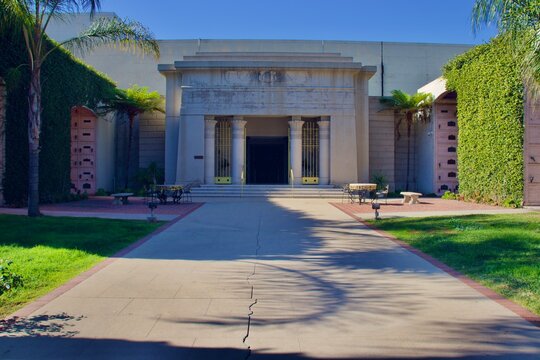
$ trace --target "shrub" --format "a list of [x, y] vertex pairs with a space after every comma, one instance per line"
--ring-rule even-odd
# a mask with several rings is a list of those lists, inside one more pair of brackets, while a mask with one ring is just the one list
[[108, 196], [109, 194], [105, 189], [101, 188], [97, 189], [97, 190], [95, 194], [95, 196]]
[[12, 260], [6, 260], [0, 259], [0, 295], [1, 295], [17, 287], [23, 286], [23, 281], [21, 276], [13, 272], [10, 268], [12, 264]]
[[442, 196], [442, 199], [454, 200], [458, 200], [459, 198], [458, 194], [454, 193], [450, 191], [446, 191]]
[[372, 175], [372, 182], [376, 184], [377, 184], [377, 190], [382, 190], [387, 185], [386, 178], [381, 174], [376, 174]]

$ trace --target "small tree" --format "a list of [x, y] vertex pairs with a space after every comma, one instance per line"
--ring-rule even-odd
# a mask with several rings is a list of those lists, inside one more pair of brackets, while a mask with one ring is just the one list
[[410, 152], [411, 129], [413, 124], [418, 121], [428, 121], [431, 114], [431, 108], [433, 101], [433, 97], [431, 94], [421, 93], [416, 93], [411, 95], [401, 90], [394, 90], [391, 92], [392, 96], [388, 98], [383, 98], [381, 101], [391, 106], [399, 117], [398, 121], [396, 124], [396, 136], [398, 141], [401, 136], [399, 128], [403, 120], [405, 119], [407, 127], [407, 156], [406, 179], [406, 184], [405, 189], [409, 191], [410, 161]]
[[129, 179], [130, 157], [132, 144], [133, 128], [135, 117], [143, 113], [156, 111], [166, 113], [163, 107], [164, 101], [162, 96], [156, 91], [149, 92], [147, 87], [142, 87], [134, 85], [126, 90], [118, 89], [112, 99], [107, 100], [107, 103], [100, 108], [99, 112], [116, 112], [120, 114], [125, 114], [128, 118], [128, 134], [127, 157], [124, 165], [125, 169], [124, 188], [128, 188]]
[[59, 43], [53, 42], [47, 37], [46, 32], [51, 19], [60, 17], [81, 11], [90, 11], [91, 17], [100, 7], [100, 0], [0, 0], [0, 32], [22, 34], [27, 52], [30, 72], [28, 100], [29, 104], [28, 113], [28, 138], [29, 148], [28, 187], [28, 216], [40, 216], [39, 205], [39, 165], [40, 139], [42, 124], [41, 71], [44, 62], [51, 53], [62, 46], [71, 49], [77, 49], [82, 52], [91, 50], [102, 45], [111, 45], [126, 50], [138, 50], [145, 54], [151, 54], [159, 58], [159, 46], [149, 31], [138, 22], [120, 19], [116, 17], [98, 19], [92, 23], [90, 27], [75, 37]]

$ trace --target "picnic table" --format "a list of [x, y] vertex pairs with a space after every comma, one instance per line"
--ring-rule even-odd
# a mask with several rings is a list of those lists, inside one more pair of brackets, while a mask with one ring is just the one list
[[348, 183], [349, 194], [351, 201], [354, 202], [354, 196], [358, 194], [359, 203], [365, 202], [371, 192], [375, 191], [377, 187], [377, 184], [373, 183], [350, 183], [349, 185]]
[[116, 193], [110, 195], [114, 197], [113, 204], [116, 205], [126, 205], [129, 203], [128, 199], [129, 197], [135, 195], [132, 193]]

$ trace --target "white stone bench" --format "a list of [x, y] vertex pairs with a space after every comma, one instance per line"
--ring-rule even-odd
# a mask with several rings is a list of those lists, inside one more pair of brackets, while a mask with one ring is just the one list
[[131, 193], [116, 193], [110, 195], [114, 197], [113, 205], [126, 205], [130, 202], [128, 200], [129, 196], [133, 196], [135, 194]]
[[402, 203], [405, 204], [409, 204], [411, 205], [419, 203], [419, 197], [423, 195], [421, 193], [411, 192], [401, 192], [400, 194], [404, 196]]

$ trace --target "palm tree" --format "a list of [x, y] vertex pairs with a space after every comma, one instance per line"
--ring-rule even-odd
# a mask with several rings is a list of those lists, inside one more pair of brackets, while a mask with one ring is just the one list
[[128, 187], [130, 158], [132, 143], [133, 124], [136, 116], [143, 113], [157, 111], [165, 114], [163, 106], [164, 100], [162, 96], [156, 91], [149, 92], [147, 87], [142, 87], [134, 85], [125, 90], [117, 89], [116, 93], [112, 99], [108, 99], [104, 105], [98, 110], [104, 113], [114, 111], [121, 114], [125, 114], [128, 118], [129, 125], [128, 136], [127, 157], [125, 163], [124, 189]]
[[394, 90], [391, 92], [392, 96], [388, 98], [383, 98], [381, 101], [391, 106], [399, 116], [398, 122], [396, 124], [396, 132], [397, 140], [399, 140], [401, 136], [399, 128], [404, 118], [407, 126], [407, 157], [406, 180], [406, 185], [405, 190], [409, 190], [410, 160], [410, 147], [411, 129], [414, 122], [419, 121], [426, 121], [430, 118], [431, 108], [433, 101], [433, 97], [431, 94], [421, 93], [416, 93], [411, 95], [401, 90]]
[[61, 47], [78, 50], [82, 53], [103, 45], [109, 45], [125, 50], [137, 51], [159, 57], [159, 46], [149, 31], [138, 22], [120, 19], [116, 17], [97, 19], [84, 31], [74, 38], [58, 43], [52, 41], [47, 37], [46, 32], [51, 19], [82, 11], [89, 11], [91, 18], [100, 7], [100, 0], [0, 0], [0, 31], [23, 34], [28, 57], [28, 65], [30, 69], [30, 78], [28, 98], [29, 103], [28, 116], [29, 165], [28, 176], [28, 216], [39, 216], [39, 164], [40, 136], [42, 123], [41, 116], [41, 71], [43, 63], [51, 53]]
[[498, 28], [500, 35], [508, 36], [521, 63], [523, 77], [527, 86], [534, 94], [538, 95], [540, 88], [540, 0], [476, 0], [474, 4], [472, 17], [474, 30], [478, 30], [485, 25], [495, 24]]

